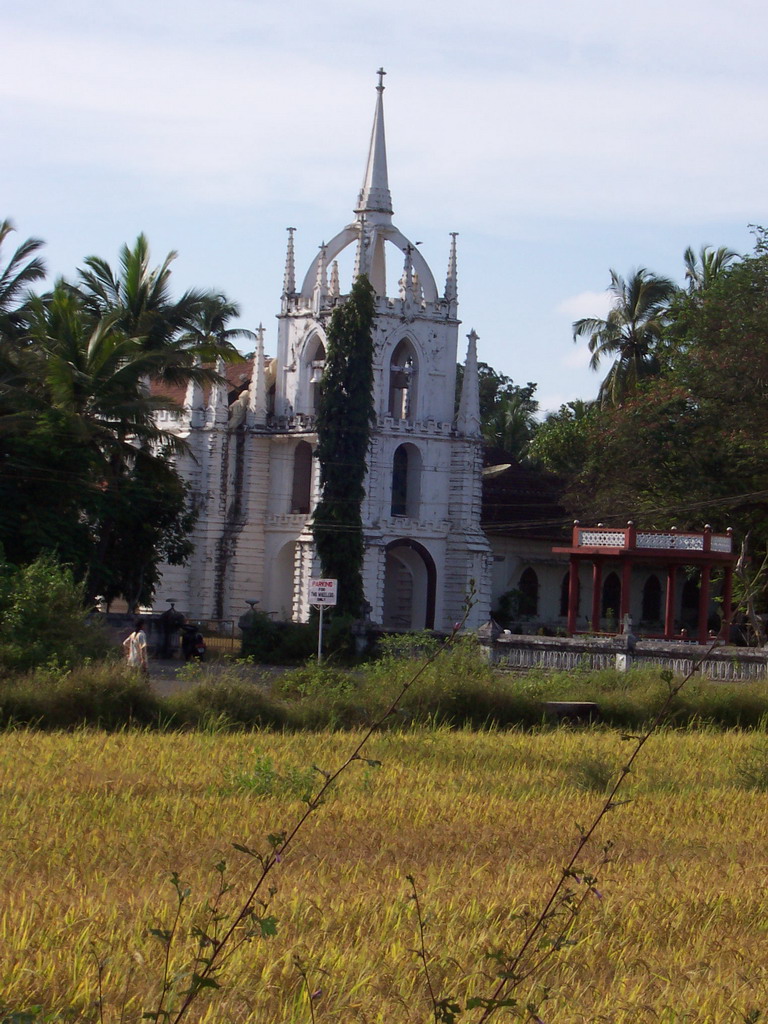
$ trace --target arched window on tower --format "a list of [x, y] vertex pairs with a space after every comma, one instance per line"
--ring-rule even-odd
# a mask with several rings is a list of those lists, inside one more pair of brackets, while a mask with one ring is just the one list
[[326, 350], [320, 338], [313, 338], [306, 348], [305, 369], [305, 380], [307, 380], [308, 398], [308, 412], [312, 414], [317, 413], [321, 388], [321, 382], [325, 366]]
[[539, 585], [537, 574], [532, 568], [528, 567], [523, 572], [520, 577], [518, 588], [520, 593], [519, 608], [519, 612], [521, 616], [525, 616], [534, 617], [538, 615]]
[[417, 518], [419, 513], [421, 476], [422, 463], [419, 449], [414, 444], [402, 444], [396, 449], [393, 457], [392, 472], [391, 515]]
[[299, 441], [294, 451], [292, 490], [291, 501], [291, 513], [308, 515], [310, 511], [311, 497], [312, 446], [307, 441]]
[[417, 389], [418, 367], [415, 349], [409, 340], [403, 339], [396, 347], [392, 355], [389, 370], [389, 384], [387, 413], [395, 419], [402, 420], [414, 420], [417, 415]]

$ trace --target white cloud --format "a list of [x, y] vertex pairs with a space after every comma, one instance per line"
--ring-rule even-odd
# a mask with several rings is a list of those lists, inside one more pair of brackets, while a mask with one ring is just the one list
[[[532, 15], [494, 15], [502, 37], [538, 32], [539, 59], [501, 64], [476, 58], [454, 68], [420, 61], [426, 38], [397, 50], [385, 35], [383, 50], [395, 59], [386, 96], [392, 183], [398, 210], [420, 209], [425, 222], [443, 222], [448, 208], [455, 223], [484, 223], [503, 235], [523, 217], [546, 215], [594, 221], [760, 219], [767, 207], [762, 170], [768, 163], [768, 136], [756, 130], [768, 105], [768, 84], [745, 73], [724, 80], [704, 63], [687, 73], [673, 59], [650, 74], [639, 52], [624, 66], [603, 61], [553, 60], [546, 48], [564, 45], [564, 29]], [[352, 63], [337, 59], [344, 38], [326, 52], [316, 46], [312, 57], [291, 46], [286, 19], [276, 22], [274, 12], [264, 24], [266, 40], [249, 47], [215, 32], [204, 54], [201, 39], [160, 33], [150, 38], [105, 30], [99, 35], [11, 26], [6, 35], [0, 84], [6, 134], [38, 158], [134, 174], [151, 187], [173, 181], [175, 197], [211, 202], [271, 204], [287, 199], [323, 204], [338, 185], [340, 168], [359, 163], [373, 98], [373, 57], [368, 39]], [[240, 5], [248, 26], [243, 39], [251, 39], [266, 11], [259, 3]], [[579, 46], [586, 52], [608, 32], [593, 20], [582, 27]], [[714, 46], [710, 29], [687, 39], [687, 49]], [[569, 24], [568, 5], [551, 2], [544, 7], [559, 9]], [[322, 36], [329, 26], [312, 18], [311, 28]], [[602, 4], [587, 5], [594, 18]]]
[[[556, 400], [595, 390], [585, 344], [572, 345], [569, 323], [583, 316], [605, 316], [609, 307], [607, 294], [582, 290], [605, 282], [607, 267], [647, 266], [661, 273], [679, 274], [682, 249], [705, 242], [741, 247], [746, 222], [768, 222], [768, 134], [760, 129], [768, 102], [764, 41], [768, 33], [768, 6], [761, 0], [648, 0], [640, 7], [603, 0], [540, 0], [535, 4], [499, 4], [497, 0], [391, 0], [374, 7], [355, 0], [297, 1], [279, 6], [268, 0], [162, 0], [134, 0], [130, 6], [94, 0], [40, 0], [4, 11], [0, 103], [5, 211], [26, 230], [68, 247], [60, 271], [89, 251], [111, 256], [117, 243], [142, 228], [157, 249], [177, 247], [201, 286], [212, 280], [265, 317], [275, 308], [288, 223], [299, 227], [300, 264], [321, 240], [348, 221], [362, 174], [374, 102], [375, 68], [384, 64], [388, 155], [397, 223], [423, 244], [436, 273], [446, 266], [448, 230], [460, 230], [460, 312], [479, 329], [490, 362], [519, 380], [537, 380]], [[551, 296], [568, 296], [554, 310]]]
[[604, 319], [607, 315], [611, 307], [611, 294], [607, 291], [585, 291], [561, 301], [556, 308], [557, 312], [566, 315], [572, 322], [582, 318], [593, 317]]

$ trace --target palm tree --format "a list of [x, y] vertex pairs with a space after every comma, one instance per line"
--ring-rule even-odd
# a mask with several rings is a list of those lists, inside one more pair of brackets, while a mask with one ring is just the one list
[[702, 291], [724, 272], [739, 256], [735, 251], [723, 246], [716, 249], [710, 246], [702, 246], [698, 254], [695, 254], [692, 247], [688, 247], [684, 252], [685, 274], [689, 293], [694, 294]]
[[609, 290], [612, 295], [612, 306], [606, 318], [583, 318], [573, 324], [574, 341], [587, 336], [589, 350], [592, 354], [589, 367], [596, 370], [604, 357], [616, 357], [612, 367], [600, 386], [599, 397], [601, 404], [620, 404], [635, 387], [641, 378], [658, 372], [659, 364], [654, 350], [662, 337], [670, 301], [677, 289], [670, 279], [654, 275], [643, 267], [631, 272], [626, 281], [612, 269]]
[[[40, 256], [35, 255], [44, 244], [41, 239], [28, 238], [18, 247], [5, 267], [0, 267], [0, 340], [16, 340], [23, 323], [28, 288], [32, 283], [45, 277], [46, 270], [44, 262]], [[7, 219], [0, 222], [0, 248], [6, 239], [15, 229], [11, 221]]]
[[[150, 392], [145, 381], [160, 376], [169, 363], [167, 350], [147, 350], [140, 339], [129, 336], [118, 326], [119, 311], [94, 316], [79, 293], [60, 280], [49, 295], [31, 298], [28, 313], [28, 344], [22, 353], [25, 357], [26, 394], [37, 407], [33, 414], [40, 422], [56, 418], [55, 439], [66, 438], [68, 447], [82, 455], [81, 519], [88, 521], [92, 542], [83, 570], [88, 593], [114, 594], [120, 586], [113, 580], [115, 552], [125, 541], [121, 535], [135, 530], [137, 550], [141, 543], [141, 511], [126, 512], [136, 477], [142, 470], [165, 473], [169, 487], [179, 483], [173, 470], [165, 467], [164, 455], [183, 449], [183, 442], [157, 425], [157, 411], [177, 407], [172, 400]], [[155, 562], [159, 555], [150, 552]]]
[[61, 280], [47, 296], [31, 298], [28, 314], [28, 348], [24, 351], [23, 384], [27, 397], [41, 409], [50, 409], [68, 421], [70, 436], [103, 462], [102, 473], [120, 475], [141, 450], [180, 451], [185, 446], [176, 436], [158, 426], [157, 412], [177, 408], [176, 402], [164, 396], [151, 393], [145, 382], [162, 374], [169, 361], [165, 351], [147, 351], [138, 339], [126, 336], [116, 325], [117, 315], [112, 313], [94, 319], [87, 311], [80, 296]]
[[483, 436], [486, 443], [511, 454], [521, 461], [526, 458], [528, 446], [535, 433], [537, 424], [535, 413], [537, 408], [537, 402], [518, 393], [503, 397], [493, 410], [490, 417], [483, 425]]
[[149, 244], [142, 233], [132, 248], [126, 245], [121, 248], [119, 273], [115, 273], [105, 260], [94, 256], [85, 259], [85, 268], [78, 271], [80, 292], [86, 308], [94, 318], [113, 317], [114, 327], [129, 338], [135, 339], [147, 353], [163, 353], [164, 358], [153, 376], [167, 385], [184, 385], [194, 380], [202, 384], [219, 384], [222, 380], [213, 370], [199, 365], [203, 361], [211, 361], [219, 357], [229, 360], [241, 358], [230, 340], [240, 332], [226, 329], [228, 321], [239, 314], [239, 308], [222, 294], [193, 289], [185, 291], [179, 300], [173, 300], [170, 291], [171, 265], [177, 254], [170, 252], [159, 267], [151, 268]]
[[232, 328], [228, 326], [230, 321], [240, 316], [239, 305], [229, 300], [223, 293], [204, 293], [192, 318], [189, 330], [190, 340], [209, 350], [208, 357], [213, 358], [237, 339], [255, 340], [255, 332], [242, 328]]

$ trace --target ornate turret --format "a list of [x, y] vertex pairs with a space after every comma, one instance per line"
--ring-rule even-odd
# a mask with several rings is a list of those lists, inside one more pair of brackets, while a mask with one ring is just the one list
[[260, 324], [257, 332], [257, 342], [249, 391], [248, 402], [248, 426], [262, 426], [266, 423], [267, 411], [266, 385], [264, 359], [264, 326]]
[[465, 364], [457, 421], [457, 427], [458, 431], [468, 437], [479, 437], [481, 433], [481, 425], [479, 399], [479, 385], [477, 351], [477, 344], [478, 336], [473, 328], [468, 335], [468, 346]]
[[327, 248], [324, 242], [320, 247], [320, 257], [317, 266], [317, 277], [313, 297], [313, 301], [314, 307], [317, 312], [322, 308], [328, 295], [327, 262]]
[[282, 307], [284, 313], [287, 309], [290, 301], [296, 293], [294, 241], [295, 228], [289, 227], [287, 230], [289, 235], [287, 247], [282, 298]]
[[445, 299], [451, 308], [451, 314], [455, 315], [457, 303], [457, 248], [456, 244], [457, 232], [451, 232], [451, 243], [445, 289]]

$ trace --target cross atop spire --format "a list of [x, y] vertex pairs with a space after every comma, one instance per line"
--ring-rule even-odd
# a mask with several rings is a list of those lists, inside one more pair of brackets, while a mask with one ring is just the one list
[[388, 180], [383, 107], [383, 77], [386, 73], [382, 67], [377, 72], [379, 80], [376, 105], [368, 158], [364, 179], [356, 210], [356, 214], [371, 213], [385, 214], [385, 218], [376, 218], [382, 220], [389, 220], [393, 212]]

